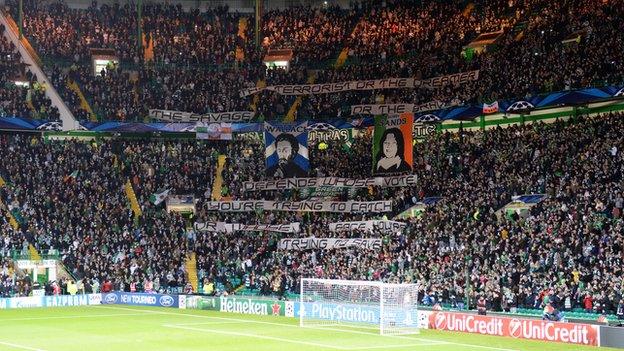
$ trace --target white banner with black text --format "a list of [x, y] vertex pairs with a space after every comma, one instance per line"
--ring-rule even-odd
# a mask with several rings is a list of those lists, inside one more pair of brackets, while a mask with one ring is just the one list
[[237, 123], [250, 121], [254, 115], [253, 111], [216, 112], [212, 113], [200, 114], [178, 111], [167, 110], [149, 109], [149, 115], [151, 119], [167, 122], [192, 123], [197, 122], [220, 123]]
[[479, 74], [478, 70], [471, 71], [435, 77], [421, 80], [413, 78], [390, 78], [359, 81], [351, 81], [328, 83], [315, 84], [285, 85], [268, 86], [263, 88], [257, 87], [248, 88], [240, 90], [240, 96], [245, 97], [266, 90], [276, 92], [282, 95], [293, 96], [317, 94], [338, 93], [347, 91], [388, 89], [421, 88], [435, 89], [449, 85], [460, 85], [472, 81], [478, 80]]
[[370, 186], [391, 187], [398, 187], [413, 186], [417, 185], [417, 175], [405, 175], [401, 176], [378, 177], [365, 179], [355, 179], [334, 177], [312, 178], [300, 178], [280, 179], [254, 182], [250, 181], [243, 182], [243, 187], [244, 191], [281, 190], [286, 190], [311, 187], [334, 187], [357, 188], [365, 188]]
[[387, 220], [370, 220], [368, 221], [337, 222], [329, 224], [329, 230], [333, 232], [366, 231], [368, 232], [377, 231], [384, 233], [394, 233], [399, 232], [406, 228], [407, 224], [402, 222]]
[[236, 223], [214, 222], [195, 222], [194, 227], [195, 231], [202, 232], [221, 232], [230, 233], [238, 231], [257, 231], [261, 232], [263, 231], [285, 233], [296, 233], [300, 232], [300, 223], [296, 222], [294, 223], [277, 225], [267, 224], [248, 224]]
[[331, 238], [288, 238], [286, 239], [281, 239], [278, 245], [278, 249], [283, 250], [299, 251], [308, 250], [325, 250], [351, 248], [355, 248], [379, 251], [382, 247], [382, 240], [378, 238], [372, 239], [361, 239], [349, 238], [345, 239]]
[[349, 213], [380, 213], [392, 211], [392, 201], [369, 201], [365, 202], [353, 201], [339, 202], [317, 201], [307, 201], [295, 202], [283, 201], [279, 202], [275, 201], [250, 200], [248, 201], [211, 201], [206, 203], [206, 209], [209, 211], [232, 212], [269, 211], [304, 212], [326, 212]]

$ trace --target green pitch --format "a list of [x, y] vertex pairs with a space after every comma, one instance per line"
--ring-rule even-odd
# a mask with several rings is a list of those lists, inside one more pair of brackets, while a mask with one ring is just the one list
[[254, 316], [207, 311], [136, 307], [132, 306], [90, 306], [40, 309], [0, 310], [0, 350], [61, 351], [102, 351], [119, 350], [180, 351], [209, 350], [228, 351], [251, 350], [255, 351], [272, 350], [294, 350], [298, 351], [327, 350], [391, 350], [395, 351], [416, 350], [444, 351], [451, 350], [484, 351], [536, 350], [615, 350], [606, 348], [582, 347], [565, 344], [546, 343], [480, 335], [423, 330], [420, 335], [395, 337], [378, 335], [372, 330], [345, 329], [341, 330], [299, 328], [297, 319], [268, 316]]

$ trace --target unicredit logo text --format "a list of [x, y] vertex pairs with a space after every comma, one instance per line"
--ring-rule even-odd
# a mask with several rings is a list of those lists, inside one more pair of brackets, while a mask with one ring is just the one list
[[509, 325], [509, 333], [513, 338], [518, 338], [544, 340], [578, 344], [589, 345], [591, 341], [589, 337], [591, 326], [589, 325], [569, 323], [560, 323], [548, 322], [537, 320], [524, 320], [512, 319]]
[[443, 330], [467, 332], [487, 335], [508, 336], [516, 338], [561, 342], [585, 345], [598, 345], [598, 327], [593, 325], [572, 323], [549, 322], [533, 319], [525, 319], [490, 316], [484, 316], [469, 314], [446, 312], [438, 312], [430, 315], [429, 324], [430, 328]]
[[494, 317], [486, 318], [482, 318], [482, 316], [465, 314], [443, 313], [438, 313], [435, 318], [435, 328], [452, 331], [456, 331], [503, 336], [503, 319]]

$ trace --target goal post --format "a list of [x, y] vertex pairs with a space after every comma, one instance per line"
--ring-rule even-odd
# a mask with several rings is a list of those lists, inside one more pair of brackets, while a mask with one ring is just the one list
[[378, 330], [381, 335], [419, 334], [418, 324], [419, 322], [417, 305], [418, 297], [418, 288], [416, 284], [394, 284], [366, 281], [337, 280], [302, 278], [300, 289], [300, 327], [332, 327], [336, 326], [354, 328], [362, 328]]

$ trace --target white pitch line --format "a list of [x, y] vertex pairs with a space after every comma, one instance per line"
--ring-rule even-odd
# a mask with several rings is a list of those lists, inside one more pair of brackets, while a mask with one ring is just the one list
[[215, 322], [210, 322], [190, 323], [181, 323], [169, 324], [167, 325], [180, 326], [193, 326], [208, 325], [212, 325], [233, 324], [244, 324], [248, 322], [246, 321], [213, 321]]
[[46, 350], [35, 348], [30, 347], [22, 345], [12, 343], [4, 342], [0, 341], [0, 345], [10, 346], [11, 347], [19, 349], [34, 351], [46, 351]]
[[439, 343], [435, 342], [437, 343], [422, 343], [402, 344], [388, 345], [374, 346], [352, 347], [348, 349], [353, 351], [358, 350], [381, 349], [396, 348], [410, 347], [423, 346], [430, 346], [445, 345], [447, 344], [443, 342]]
[[293, 340], [284, 338], [274, 337], [269, 336], [235, 332], [217, 330], [196, 328], [190, 327], [171, 325], [162, 325], [169, 328], [173, 328], [185, 330], [198, 331], [204, 333], [212, 333], [246, 337], [262, 339], [302, 345], [318, 347], [340, 350], [351, 350], [351, 348], [348, 348], [330, 345], [311, 342]]
[[131, 316], [150, 315], [146, 313], [119, 313], [117, 314], [111, 314], [89, 315], [77, 315], [65, 316], [43, 317], [34, 317], [20, 318], [4, 319], [0, 319], [0, 322], [13, 321], [19, 321], [42, 320], [48, 320], [63, 319], [86, 318], [112, 317], [121, 316]]
[[[244, 321], [251, 323], [300, 328], [298, 325], [281, 323], [269, 322], [234, 318], [207, 316], [183, 313], [164, 312], [151, 310], [145, 310], [130, 308], [107, 306], [96, 307], [99, 308], [103, 308], [134, 311], [142, 311], [147, 313], [171, 315], [184, 316], [199, 318], [205, 318], [221, 320]], [[388, 337], [406, 339], [430, 342], [442, 342], [453, 345], [478, 348], [503, 351], [518, 351], [520, 350], [486, 346], [454, 342], [450, 341], [427, 339], [427, 338], [400, 336], [384, 336]], [[375, 335], [370, 333], [341, 329], [336, 329], [332, 328], [331, 331], [338, 331], [348, 333]], [[310, 328], [313, 329], [323, 329], [327, 330], [327, 328]]]

